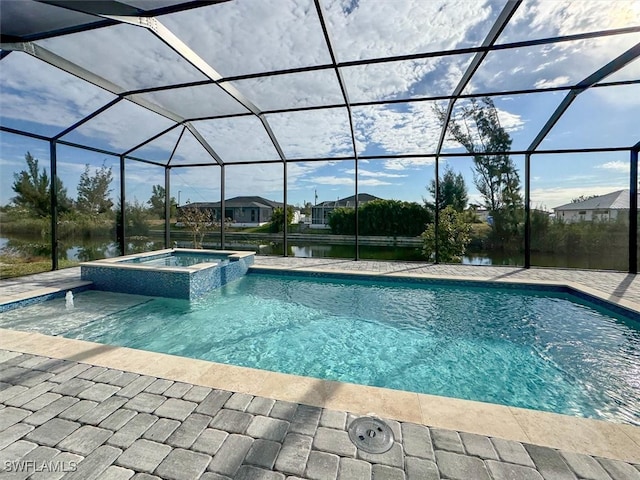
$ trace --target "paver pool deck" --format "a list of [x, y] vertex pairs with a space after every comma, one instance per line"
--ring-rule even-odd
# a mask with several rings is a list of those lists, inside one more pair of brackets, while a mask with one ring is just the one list
[[[482, 403], [293, 376], [33, 333], [0, 329], [0, 478], [145, 479], [343, 479], [440, 479], [488, 480], [569, 479], [640, 480], [640, 427]], [[634, 275], [612, 272], [447, 265], [270, 257], [256, 257], [256, 267], [351, 272], [568, 284], [636, 310], [640, 301], [640, 282]], [[12, 301], [80, 284], [79, 268], [0, 282], [0, 302]], [[353, 419], [368, 413], [384, 419], [394, 431], [395, 443], [388, 453], [376, 455], [360, 451], [349, 441], [346, 429]]]

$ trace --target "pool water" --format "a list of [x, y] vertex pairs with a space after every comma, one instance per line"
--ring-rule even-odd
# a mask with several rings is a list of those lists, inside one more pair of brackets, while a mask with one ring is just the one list
[[165, 254], [160, 256], [144, 257], [137, 257], [132, 259], [124, 260], [118, 263], [128, 263], [141, 264], [146, 266], [161, 267], [188, 267], [202, 263], [212, 263], [219, 264], [228, 263], [228, 255], [219, 255], [188, 253], [181, 253], [175, 252], [171, 254]]
[[[194, 301], [115, 294], [103, 301], [103, 292], [90, 291], [76, 295], [76, 307], [73, 312], [64, 311], [64, 299], [41, 314], [42, 304], [0, 314], [0, 327], [38, 330], [45, 333], [249, 367], [348, 382], [488, 402], [573, 415], [640, 424], [640, 330], [634, 320], [619, 318], [600, 308], [579, 303], [568, 294], [527, 290], [434, 285], [375, 284], [355, 281], [250, 274]], [[98, 304], [112, 305], [121, 298], [121, 311], [82, 315], [84, 309], [102, 311]]]

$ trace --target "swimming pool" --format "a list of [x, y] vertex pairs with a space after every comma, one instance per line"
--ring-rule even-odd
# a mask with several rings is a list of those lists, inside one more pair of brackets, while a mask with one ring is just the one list
[[244, 275], [254, 260], [254, 252], [182, 249], [174, 248], [80, 263], [82, 280], [91, 281], [93, 289], [115, 292], [159, 296], [183, 299], [193, 299]]
[[458, 283], [403, 284], [251, 273], [193, 301], [127, 295], [90, 291], [77, 294], [74, 311], [65, 310], [63, 299], [0, 314], [0, 327], [27, 330], [219, 362], [327, 379], [515, 406], [579, 416], [640, 424], [640, 331], [637, 323], [558, 291], [539, 291], [514, 288], [484, 288]]

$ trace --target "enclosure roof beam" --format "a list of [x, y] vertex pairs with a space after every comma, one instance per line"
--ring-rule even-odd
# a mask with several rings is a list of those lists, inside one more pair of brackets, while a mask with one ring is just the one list
[[[0, 48], [15, 51], [20, 51], [26, 53], [66, 72], [76, 77], [86, 81], [119, 97], [124, 97], [125, 89], [114, 83], [34, 43], [29, 42], [27, 43], [5, 44], [0, 44]], [[133, 98], [127, 100], [162, 116], [178, 123], [184, 121], [182, 117], [170, 111], [143, 99]]]
[[224, 163], [220, 157], [210, 145], [202, 136], [194, 126], [189, 122], [185, 122], [185, 126], [192, 134], [196, 139], [217, 163], [218, 165], [222, 166]]
[[86, 116], [69, 127], [59, 133], [52, 138], [53, 140], [57, 140], [71, 132], [79, 127], [83, 124], [94, 118], [105, 111], [121, 101], [123, 97], [116, 97], [115, 99], [94, 111], [94, 112]]
[[38, 134], [24, 131], [0, 125], [0, 131], [9, 133], [28, 137], [43, 141], [49, 142], [52, 138]]
[[39, 3], [47, 4], [78, 12], [96, 16], [115, 15], [133, 15], [145, 17], [150, 17], [183, 11], [208, 5], [226, 2], [230, 0], [194, 0], [182, 2], [167, 6], [148, 10], [135, 7], [119, 1], [113, 0], [35, 0]]
[[[67, 146], [80, 149], [113, 156], [123, 156], [122, 154], [103, 149], [92, 147], [63, 140], [57, 140], [56, 143]], [[42, 141], [51, 142], [53, 138], [4, 126], [0, 126], [0, 131], [36, 139]], [[160, 166], [164, 167], [164, 165], [156, 162], [127, 155], [128, 159]]]
[[[125, 89], [102, 77], [95, 74], [36, 44], [30, 43], [4, 44], [0, 46], [3, 50], [12, 51], [17, 50], [28, 54], [77, 77], [103, 89], [117, 96], [113, 101], [86, 116], [53, 138], [58, 139], [70, 133], [77, 128], [114, 105], [124, 98]], [[146, 109], [177, 123], [170, 128], [186, 123], [184, 118], [166, 109], [144, 99], [138, 98], [128, 98], [128, 100]], [[217, 154], [211, 156], [220, 165], [220, 158]], [[140, 146], [136, 146], [128, 150], [123, 154], [127, 154]], [[205, 147], [208, 152], [212, 151], [211, 147]], [[167, 132], [163, 131], [152, 139]]]
[[168, 128], [147, 139], [126, 151], [121, 154], [127, 156], [132, 152], [144, 146], [162, 136], [174, 129], [178, 127], [183, 124], [175, 124]]
[[[0, 32], [0, 41], [10, 43], [34, 41], [87, 31], [110, 26], [118, 23], [110, 19], [96, 18], [95, 21], [84, 22], [79, 24], [60, 28], [55, 27], [30, 34], [17, 36], [5, 35]], [[205, 5], [225, 2], [230, 0], [193, 0], [148, 10], [136, 9], [136, 15], [143, 16], [157, 16], [184, 11]], [[81, 2], [72, 0], [65, 1], [35, 0], [40, 3], [49, 4], [58, 7], [91, 15], [96, 15], [97, 9], [105, 9], [101, 4], [110, 5], [111, 9], [116, 2], [90, 1], [85, 1]], [[151, 1], [148, 5], [154, 5]]]
[[522, 0], [509, 0], [506, 4], [481, 45], [488, 50], [477, 52], [456, 87], [448, 104], [438, 143], [437, 148], [437, 156], [441, 153], [444, 141], [446, 137], [454, 106], [456, 101], [460, 96], [467, 85], [494, 44], [522, 2]]
[[578, 95], [605, 78], [619, 70], [640, 56], [640, 42], [577, 84], [567, 94], [530, 145], [527, 151], [535, 151], [540, 144], [566, 111]]
[[107, 17], [122, 22], [148, 29], [189, 63], [215, 83], [235, 100], [252, 113], [260, 120], [265, 130], [282, 161], [286, 161], [285, 155], [267, 121], [258, 107], [254, 104], [232, 85], [227, 83], [221, 84], [219, 82], [223, 77], [218, 72], [156, 18], [111, 16]]
[[184, 125], [183, 127], [176, 142], [168, 160], [166, 165], [169, 169], [170, 167], [171, 161], [172, 161], [179, 144], [185, 132], [186, 128]]
[[[347, 89], [341, 72], [337, 65], [337, 59], [332, 44], [330, 34], [327, 27], [319, 0], [314, 0], [316, 10], [321, 26], [327, 48], [329, 52], [332, 63], [341, 91], [346, 109], [347, 109], [353, 153], [357, 165], [358, 155], [355, 137], [355, 131], [353, 121], [353, 117]], [[356, 206], [358, 202], [357, 194], [356, 196]]]

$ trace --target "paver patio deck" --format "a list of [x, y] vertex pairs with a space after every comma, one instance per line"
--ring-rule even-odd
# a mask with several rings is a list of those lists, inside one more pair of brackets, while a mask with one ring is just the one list
[[[348, 442], [346, 430], [356, 416], [348, 411], [301, 404], [183, 381], [144, 374], [144, 368], [111, 368], [97, 356], [51, 353], [46, 356], [20, 352], [0, 338], [0, 478], [101, 479], [163, 479], [247, 480], [344, 479], [523, 479], [569, 479], [640, 480], [640, 456], [631, 459], [631, 463], [485, 435], [431, 427], [412, 422], [385, 419], [394, 432], [396, 442], [389, 452], [379, 455], [365, 453]], [[478, 267], [382, 262], [256, 257], [257, 266], [426, 275], [437, 276], [556, 281], [584, 284], [613, 298], [640, 304], [640, 281], [625, 273], [545, 269], [528, 270], [506, 267]], [[59, 287], [62, 282], [79, 282], [79, 268], [0, 282], [0, 300], [22, 296], [31, 291]], [[629, 435], [626, 440], [640, 450], [640, 436]]]
[[[566, 479], [640, 480], [640, 465], [480, 435], [428, 427], [409, 422], [385, 420], [394, 432], [395, 442], [389, 453], [371, 454], [357, 449], [348, 439], [347, 428], [357, 416], [344, 412], [154, 378], [146, 375], [128, 374], [125, 381], [118, 381], [123, 372], [73, 361], [15, 352], [2, 349], [0, 353], [0, 478], [135, 479], [207, 480], [312, 479], [488, 479], [547, 480]], [[78, 410], [90, 390], [111, 392], [110, 397], [88, 403]], [[136, 395], [131, 396], [131, 385], [145, 385]], [[34, 385], [31, 379], [37, 375], [47, 379]], [[75, 388], [81, 380], [83, 389]]]

